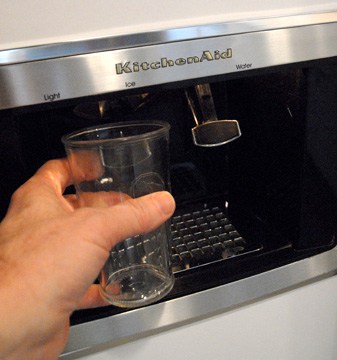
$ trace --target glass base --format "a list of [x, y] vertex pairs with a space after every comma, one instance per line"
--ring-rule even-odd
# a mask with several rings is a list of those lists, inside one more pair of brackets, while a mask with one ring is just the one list
[[102, 297], [112, 304], [119, 307], [132, 308], [138, 307], [150, 304], [159, 300], [169, 293], [174, 284], [174, 279], [173, 275], [170, 276], [159, 269], [156, 266], [145, 264], [130, 267], [116, 272], [110, 276], [107, 283], [104, 287], [100, 286], [100, 290]]

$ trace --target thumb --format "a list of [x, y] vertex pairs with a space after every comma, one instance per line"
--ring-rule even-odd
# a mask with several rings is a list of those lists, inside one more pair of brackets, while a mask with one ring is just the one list
[[157, 192], [141, 197], [134, 199], [128, 199], [116, 205], [106, 208], [84, 208], [79, 210], [89, 211], [93, 210], [96, 212], [90, 216], [85, 215], [86, 229], [92, 229], [96, 235], [92, 237], [93, 241], [98, 245], [108, 251], [118, 242], [132, 236], [140, 234], [146, 233], [158, 227], [172, 216], [175, 209], [175, 202], [171, 194], [165, 191]]

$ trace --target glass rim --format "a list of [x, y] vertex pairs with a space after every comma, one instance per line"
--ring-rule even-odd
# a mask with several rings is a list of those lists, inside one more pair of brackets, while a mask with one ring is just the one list
[[[164, 121], [159, 120], [147, 121], [142, 121], [130, 121], [111, 123], [100, 124], [80, 129], [64, 135], [61, 138], [61, 142], [67, 147], [94, 147], [102, 145], [109, 145], [135, 142], [146, 139], [153, 139], [167, 134], [170, 128], [170, 124]], [[82, 139], [78, 140], [75, 138], [78, 138], [85, 134], [93, 133], [111, 129], [126, 128], [134, 127], [135, 126], [141, 127], [152, 126], [159, 126], [157, 128], [141, 134], [105, 139]]]

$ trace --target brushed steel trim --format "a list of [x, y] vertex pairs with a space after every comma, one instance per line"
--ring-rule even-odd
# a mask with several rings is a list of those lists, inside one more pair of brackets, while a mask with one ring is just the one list
[[[337, 16], [335, 22], [322, 24], [221, 36], [128, 48], [52, 59], [0, 66], [0, 109], [13, 108], [23, 106], [113, 92], [185, 80], [238, 72], [317, 59], [328, 58], [337, 56]], [[136, 72], [117, 74], [116, 67], [128, 63], [132, 66], [133, 62], [146, 64], [149, 69]], [[187, 59], [191, 59], [195, 56], [201, 57], [205, 50], [213, 54], [217, 51], [224, 54], [225, 59], [209, 60], [187, 63]], [[172, 66], [167, 65], [168, 59], [174, 62]], [[161, 59], [166, 59], [166, 64], [161, 63]]]
[[328, 12], [324, 13], [316, 13], [278, 17], [274, 18], [265, 18], [241, 21], [233, 21], [225, 23], [219, 23], [149, 32], [145, 33], [139, 33], [101, 38], [94, 38], [85, 40], [51, 44], [44, 44], [37, 46], [26, 47], [13, 49], [8, 49], [0, 51], [0, 66], [32, 61], [44, 60], [54, 58], [114, 50], [122, 49], [181, 41], [243, 33], [287, 28], [330, 23], [337, 21], [337, 12]]
[[154, 331], [159, 332], [169, 327], [177, 327], [182, 324], [225, 312], [229, 310], [258, 300], [270, 296], [326, 278], [337, 274], [337, 246], [330, 251], [271, 270], [251, 277], [179, 298], [105, 318], [71, 327], [68, 342], [62, 356], [109, 342], [113, 346], [132, 338], [143, 336]]

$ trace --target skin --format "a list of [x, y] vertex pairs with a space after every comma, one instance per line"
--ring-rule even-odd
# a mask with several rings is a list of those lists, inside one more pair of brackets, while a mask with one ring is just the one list
[[99, 295], [97, 285], [92, 285], [108, 256], [110, 249], [118, 242], [130, 236], [150, 231], [157, 227], [173, 214], [175, 206], [172, 196], [166, 192], [159, 192], [136, 199], [125, 198], [123, 202], [106, 207], [79, 207], [75, 197], [63, 197], [64, 189], [72, 183], [68, 162], [64, 160], [54, 160], [47, 163], [29, 180], [14, 193], [6, 216], [0, 225], [0, 359], [56, 359], [62, 351], [66, 343], [69, 329], [69, 317], [75, 309], [102, 306], [104, 302]]

